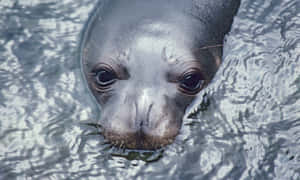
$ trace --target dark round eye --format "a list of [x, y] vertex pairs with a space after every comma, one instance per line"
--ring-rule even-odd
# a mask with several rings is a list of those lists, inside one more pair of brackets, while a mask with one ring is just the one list
[[205, 83], [205, 79], [201, 72], [190, 72], [185, 74], [184, 74], [180, 81], [179, 80], [180, 84], [179, 86], [181, 90], [185, 93], [192, 95], [198, 93]]
[[95, 72], [95, 79], [96, 83], [100, 86], [107, 86], [112, 84], [117, 80], [117, 76], [113, 70], [105, 69], [100, 69]]

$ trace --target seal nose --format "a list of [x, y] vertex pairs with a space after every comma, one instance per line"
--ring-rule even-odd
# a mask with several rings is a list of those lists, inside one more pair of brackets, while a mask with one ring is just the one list
[[135, 119], [136, 127], [140, 128], [141, 131], [143, 127], [148, 126], [149, 126], [149, 119], [152, 108], [154, 103], [154, 98], [153, 100], [154, 94], [148, 89], [144, 89], [141, 93], [136, 100], [135, 107], [136, 111], [136, 115]]
[[170, 122], [174, 118], [170, 116], [172, 113], [167, 111], [169, 110], [165, 108], [168, 106], [167, 99], [162, 93], [149, 88], [150, 89], [143, 89], [138, 95], [136, 99], [135, 106], [136, 111], [135, 124], [136, 129], [135, 134], [136, 144], [139, 148], [143, 148], [155, 145], [155, 144], [160, 145], [169, 144], [171, 140], [178, 132], [179, 127], [173, 128]]

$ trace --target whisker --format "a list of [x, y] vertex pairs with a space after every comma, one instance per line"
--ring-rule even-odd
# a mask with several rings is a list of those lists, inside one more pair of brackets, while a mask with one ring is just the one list
[[216, 45], [205, 46], [198, 49], [200, 49], [200, 50], [213, 48], [222, 47], [223, 47], [223, 44], [218, 44]]

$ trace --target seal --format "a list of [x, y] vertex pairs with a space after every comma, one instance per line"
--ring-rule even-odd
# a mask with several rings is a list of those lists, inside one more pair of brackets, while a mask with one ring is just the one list
[[239, 0], [118, 0], [110, 0], [102, 3], [89, 23], [84, 35], [81, 62], [84, 75], [90, 89], [101, 108], [101, 116], [100, 123], [102, 127], [102, 133], [112, 144], [122, 148], [153, 150], [171, 144], [180, 131], [183, 116], [187, 107], [201, 90], [211, 81], [221, 62], [222, 56], [222, 46], [225, 35], [229, 30], [240, 3]]

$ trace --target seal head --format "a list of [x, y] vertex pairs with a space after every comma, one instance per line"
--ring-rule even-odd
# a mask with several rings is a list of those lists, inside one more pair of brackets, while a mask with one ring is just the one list
[[[100, 105], [102, 114], [100, 121], [104, 137], [116, 146], [134, 149], [156, 149], [171, 143], [179, 132], [185, 110], [199, 92], [210, 82], [218, 68], [222, 55], [222, 44], [225, 33], [229, 31], [233, 16], [238, 6], [237, 1], [226, 1], [227, 7], [221, 0], [219, 5], [213, 7], [214, 3], [205, 2], [175, 0], [171, 1], [147, 0], [111, 0], [105, 4], [103, 8], [90, 23], [85, 38], [82, 56], [83, 71], [91, 91]], [[222, 26], [222, 30], [216, 29]]]

